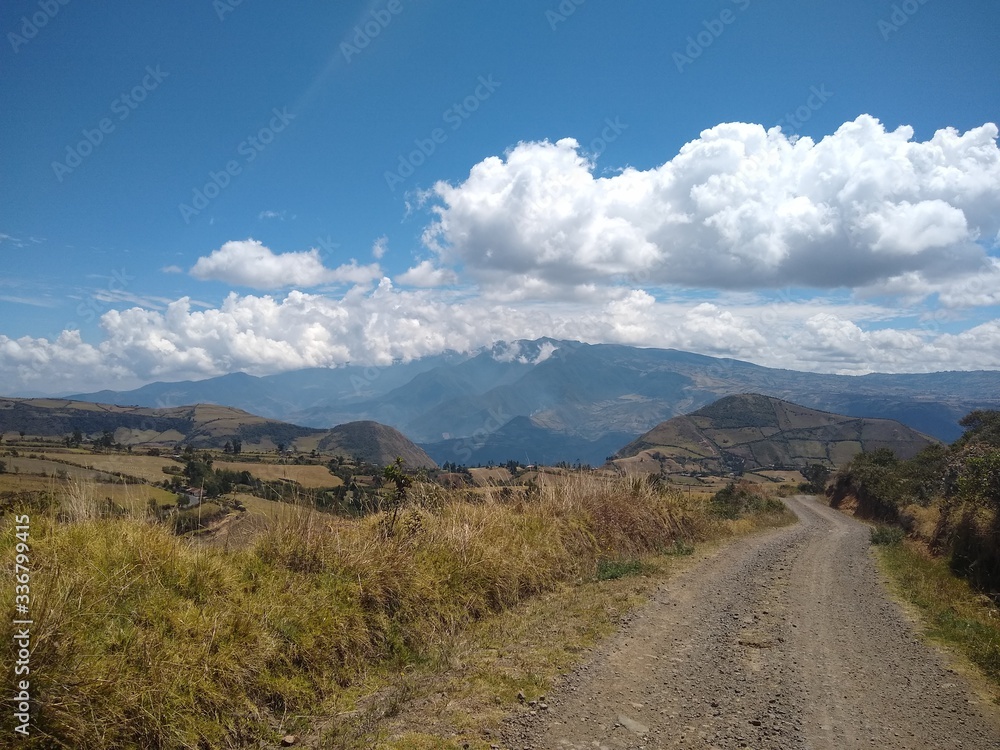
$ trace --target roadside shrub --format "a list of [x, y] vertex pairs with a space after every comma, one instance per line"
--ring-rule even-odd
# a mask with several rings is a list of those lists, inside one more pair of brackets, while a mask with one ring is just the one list
[[831, 472], [828, 466], [813, 463], [801, 470], [801, 472], [806, 481], [799, 485], [799, 491], [810, 494], [823, 494]]
[[947, 559], [952, 570], [968, 579], [972, 585], [994, 597], [1000, 589], [1000, 411], [976, 411], [959, 422], [968, 430], [953, 446], [932, 445], [910, 460], [900, 461], [887, 448], [860, 454], [838, 472], [827, 492], [832, 507], [839, 507], [856, 500], [858, 516], [905, 527], [911, 535], [924, 541], [933, 553]]
[[784, 511], [784, 505], [777, 499], [770, 496], [758, 485], [745, 480], [737, 482], [731, 482], [724, 488], [716, 493], [710, 501], [710, 511], [718, 517], [730, 520], [734, 520], [751, 515], [765, 513], [780, 513]]
[[896, 522], [899, 507], [907, 503], [898, 471], [899, 461], [890, 449], [880, 448], [869, 453], [861, 453], [854, 457], [848, 465], [838, 472], [829, 491], [832, 507], [837, 508], [847, 499], [851, 497], [857, 499], [859, 516], [891, 522]]
[[903, 529], [899, 527], [882, 525], [871, 528], [870, 533], [870, 541], [872, 545], [893, 545], [901, 543], [905, 535]]

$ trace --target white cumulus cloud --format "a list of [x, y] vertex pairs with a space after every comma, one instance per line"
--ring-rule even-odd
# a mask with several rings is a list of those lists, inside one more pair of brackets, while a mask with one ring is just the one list
[[397, 277], [398, 282], [405, 285], [425, 288], [438, 287], [456, 283], [457, 275], [449, 269], [435, 267], [432, 261], [424, 260]]
[[628, 169], [609, 177], [595, 177], [593, 166], [574, 139], [520, 143], [503, 157], [490, 157], [476, 165], [462, 184], [437, 183], [426, 197], [436, 218], [424, 233], [424, 242], [444, 264], [461, 265], [487, 287], [524, 289], [528, 285], [567, 287], [595, 281], [724, 289], [771, 288], [792, 285], [814, 288], [863, 287], [909, 273], [931, 280], [982, 271], [989, 263], [979, 238], [994, 238], [1000, 228], [1000, 155], [997, 125], [987, 124], [964, 133], [944, 128], [926, 142], [915, 142], [909, 126], [887, 131], [878, 120], [864, 114], [821, 140], [787, 137], [778, 129], [740, 123], [721, 124], [704, 132], [663, 165], [649, 170]]
[[325, 267], [317, 249], [300, 252], [276, 253], [257, 240], [248, 239], [243, 241], [230, 241], [207, 256], [199, 258], [190, 271], [191, 276], [204, 280], [214, 280], [256, 289], [282, 289], [290, 287], [308, 288], [335, 283], [368, 284], [382, 276], [382, 271], [377, 263], [361, 266], [354, 261], [334, 269]]

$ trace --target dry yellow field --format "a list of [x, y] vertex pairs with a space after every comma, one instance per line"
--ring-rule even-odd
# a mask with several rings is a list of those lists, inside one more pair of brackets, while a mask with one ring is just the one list
[[105, 481], [113, 478], [109, 475], [101, 473], [97, 470], [49, 460], [42, 454], [32, 454], [41, 456], [41, 458], [20, 457], [3, 459], [6, 463], [8, 472], [16, 472], [23, 474], [69, 478], [80, 480], [88, 480]]
[[227, 469], [240, 472], [249, 471], [255, 478], [265, 481], [273, 481], [281, 479], [286, 479], [294, 481], [306, 488], [335, 487], [343, 484], [342, 480], [330, 473], [326, 467], [321, 465], [294, 465], [258, 463], [215, 461], [212, 467], [218, 469]]
[[176, 495], [166, 490], [148, 485], [94, 482], [87, 479], [79, 481], [72, 480], [66, 481], [48, 477], [8, 473], [0, 475], [0, 492], [52, 492], [63, 496], [74, 493], [82, 494], [91, 499], [99, 501], [108, 498], [127, 510], [137, 513], [144, 513], [150, 497], [154, 498], [159, 504], [168, 504], [176, 501]]
[[175, 503], [177, 499], [176, 495], [164, 489], [147, 485], [128, 485], [120, 484], [93, 484], [89, 486], [97, 499], [109, 498], [118, 505], [134, 513], [145, 513], [150, 497], [154, 499], [161, 505]]
[[306, 506], [268, 500], [256, 496], [243, 493], [236, 493], [226, 497], [237, 500], [243, 504], [249, 514], [259, 516], [278, 521], [289, 521], [295, 519], [303, 519], [315, 514], [315, 510]]
[[510, 484], [512, 479], [510, 473], [506, 468], [500, 467], [496, 468], [476, 468], [468, 469], [476, 485], [481, 487], [483, 486], [503, 484]]
[[60, 484], [56, 479], [44, 477], [10, 473], [0, 474], [0, 493], [7, 492], [23, 492], [54, 491]]
[[108, 455], [104, 454], [54, 453], [49, 455], [43, 454], [46, 458], [63, 460], [84, 468], [107, 472], [118, 472], [152, 482], [160, 482], [169, 477], [161, 470], [165, 466], [172, 466], [180, 468], [181, 464], [168, 458], [149, 456], [143, 456], [120, 454]]
[[799, 471], [764, 470], [755, 472], [755, 474], [777, 481], [796, 484], [802, 483], [805, 479]]

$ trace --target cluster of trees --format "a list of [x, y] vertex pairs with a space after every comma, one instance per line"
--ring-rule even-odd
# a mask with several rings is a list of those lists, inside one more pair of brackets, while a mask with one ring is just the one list
[[224, 445], [223, 450], [225, 454], [238, 455], [242, 452], [242, 440], [238, 438], [234, 438], [233, 440], [227, 440]]
[[[104, 429], [99, 437], [87, 440], [80, 428], [75, 428], [71, 434], [67, 435], [62, 439], [66, 447], [74, 448], [78, 448], [88, 441], [93, 451], [101, 452], [119, 451], [127, 449], [122, 444], [116, 441], [113, 430]], [[131, 447], [127, 447], [128, 451], [131, 452]]]
[[188, 446], [184, 455], [185, 464], [181, 474], [173, 477], [167, 484], [175, 491], [179, 491], [185, 486], [202, 490], [206, 498], [213, 498], [232, 492], [241, 486], [251, 487], [256, 482], [249, 472], [213, 468], [213, 459], [210, 453], [197, 454]]
[[948, 557], [953, 568], [987, 591], [1000, 591], [1000, 411], [980, 410], [968, 414], [960, 423], [967, 432], [951, 446], [932, 445], [911, 460], [899, 460], [888, 448], [860, 454], [836, 475], [828, 492], [835, 507], [850, 497], [856, 498], [860, 512], [872, 518], [901, 524], [913, 533], [918, 533], [909, 506], [931, 507], [937, 511], [935, 527], [925, 540], [934, 552]]
[[823, 494], [831, 472], [830, 468], [822, 464], [812, 464], [801, 470], [801, 472], [806, 481], [799, 486], [800, 491], [812, 494]]

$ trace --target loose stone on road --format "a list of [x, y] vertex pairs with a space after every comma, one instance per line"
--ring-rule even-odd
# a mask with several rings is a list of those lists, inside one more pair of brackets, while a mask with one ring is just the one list
[[520, 717], [508, 727], [505, 745], [513, 750], [603, 750], [672, 748], [782, 750], [851, 750], [855, 748], [970, 750], [1000, 748], [1000, 711], [974, 691], [966, 679], [950, 669], [944, 655], [920, 642], [901, 608], [889, 599], [869, 550], [868, 527], [808, 497], [800, 496], [785, 501], [800, 520], [796, 525], [736, 541], [667, 583], [633, 621], [547, 697], [548, 710]]

